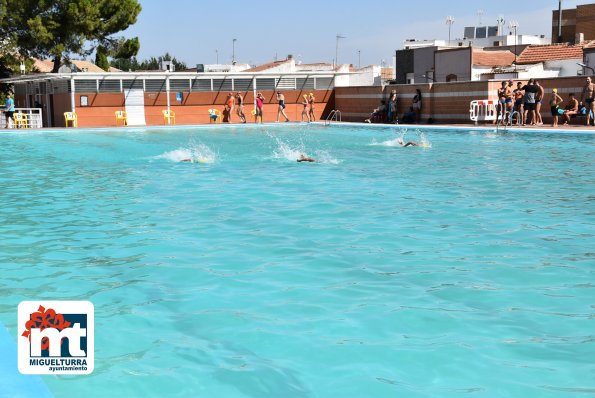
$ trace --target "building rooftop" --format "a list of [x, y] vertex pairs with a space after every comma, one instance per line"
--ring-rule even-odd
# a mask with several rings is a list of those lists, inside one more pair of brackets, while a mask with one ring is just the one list
[[247, 69], [242, 72], [259, 72], [274, 68], [289, 62], [292, 60], [290, 59], [285, 59], [287, 60], [275, 61], [264, 64], [248, 69]]
[[[93, 63], [89, 61], [81, 60], [71, 60], [70, 63], [75, 65], [78, 71], [83, 72], [105, 72], [105, 71]], [[34, 68], [43, 73], [48, 73], [52, 72], [54, 64], [52, 60], [46, 60], [34, 59]], [[66, 64], [69, 62], [65, 62], [62, 64]]]
[[572, 59], [583, 59], [583, 45], [574, 45], [565, 43], [563, 44], [541, 45], [531, 45], [524, 49], [517, 58], [517, 64], [533, 64], [546, 61]]
[[486, 51], [478, 49], [473, 49], [472, 61], [473, 65], [486, 66], [492, 67], [499, 66], [508, 66], [512, 64], [515, 58], [514, 54], [510, 51]]

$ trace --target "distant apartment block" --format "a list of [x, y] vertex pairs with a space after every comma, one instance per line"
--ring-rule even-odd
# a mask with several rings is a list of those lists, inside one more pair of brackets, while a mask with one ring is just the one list
[[574, 9], [562, 9], [561, 36], [559, 39], [559, 10], [552, 11], [552, 43], [579, 43], [586, 40], [595, 40], [595, 4], [587, 4], [583, 5], [579, 5]]

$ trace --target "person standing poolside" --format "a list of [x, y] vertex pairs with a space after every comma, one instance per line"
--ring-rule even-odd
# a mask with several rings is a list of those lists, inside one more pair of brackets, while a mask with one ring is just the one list
[[560, 109], [559, 105], [563, 102], [563, 99], [558, 95], [557, 90], [558, 89], [554, 88], [552, 90], [552, 96], [549, 102], [551, 111], [551, 114], [553, 118], [553, 122], [552, 127], [558, 127], [558, 117], [560, 114]]
[[544, 124], [543, 123], [540, 111], [541, 111], [541, 107], [544, 95], [544, 90], [542, 86], [540, 85], [538, 80], [535, 80], [535, 86], [537, 87], [538, 91], [536, 94], [535, 99], [535, 104], [536, 102], [535, 108], [536, 124], [540, 125]]
[[539, 89], [534, 85], [534, 79], [530, 79], [527, 85], [523, 86], [524, 94], [524, 113], [523, 120], [524, 118], [523, 126], [529, 121], [529, 116], [531, 121], [531, 125], [536, 125], [535, 106], [535, 97]]
[[256, 98], [255, 97], [256, 105], [255, 122], [259, 123], [258, 122], [258, 121], [260, 117], [260, 123], [263, 123], [263, 112], [264, 98], [260, 92], [258, 92]]
[[234, 107], [234, 97], [233, 93], [229, 93], [226, 99], [223, 121], [224, 122], [231, 123], [231, 118]]
[[303, 105], [303, 108], [301, 116], [301, 122], [304, 122], [304, 117], [305, 117], [307, 122], [310, 122], [310, 118], [308, 114], [308, 100], [307, 95], [304, 94], [303, 98], [304, 98], [301, 104]]
[[279, 122], [279, 118], [281, 114], [282, 115], [284, 116], [286, 120], [284, 121], [289, 122], [289, 118], [287, 116], [285, 112], [285, 100], [284, 96], [281, 92], [277, 92], [276, 97], [277, 95], [278, 107], [278, 111], [277, 120], [275, 121]]
[[502, 82], [501, 87], [497, 90], [498, 102], [497, 115], [496, 119], [493, 124], [497, 123], [499, 118], [501, 124], [505, 124], [506, 102], [507, 82]]
[[581, 101], [582, 103], [584, 98], [584, 103], [587, 109], [586, 125], [589, 126], [591, 121], [591, 111], [595, 117], [595, 85], [592, 81], [590, 76], [586, 78], [586, 83], [583, 89], [581, 96]]
[[12, 97], [13, 96], [9, 94], [7, 98], [6, 103], [5, 112], [6, 124], [5, 128], [8, 128], [9, 124], [9, 119], [12, 119], [13, 125], [14, 127], [14, 114], [15, 110], [14, 101]]
[[522, 87], [522, 82], [517, 82], [517, 88], [513, 91], [515, 102], [514, 104], [515, 110], [519, 115], [520, 123], [522, 124], [524, 123], [523, 114], [523, 103], [524, 93]]
[[314, 109], [315, 98], [313, 94], [314, 93], [309, 93], [308, 97], [308, 101], [309, 107], [308, 113], [310, 121], [312, 122], [316, 120]]
[[416, 93], [413, 98], [412, 103], [412, 107], [414, 110], [416, 114], [416, 123], [419, 123], [421, 119], [422, 98], [421, 90], [417, 89], [416, 88]]
[[397, 94], [396, 90], [392, 90], [389, 98], [387, 110], [387, 121], [388, 123], [392, 123], [396, 120], [397, 112]]
[[236, 109], [236, 111], [237, 115], [242, 123], [246, 123], [246, 120], [244, 112], [244, 103], [242, 95], [238, 92], [235, 97]]
[[570, 122], [570, 118], [572, 115], [576, 115], [578, 112], [579, 107], [579, 103], [577, 99], [575, 98], [574, 93], [570, 93], [569, 96], [569, 103], [566, 107], [565, 109], [566, 109], [563, 115], [564, 120], [564, 125], [566, 125]]

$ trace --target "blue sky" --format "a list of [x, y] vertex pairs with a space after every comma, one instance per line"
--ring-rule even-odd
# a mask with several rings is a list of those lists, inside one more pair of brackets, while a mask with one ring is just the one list
[[[232, 41], [235, 37], [235, 59], [241, 63], [259, 64], [271, 61], [276, 57], [283, 60], [289, 53], [305, 63], [318, 62], [332, 62], [335, 57], [336, 34], [342, 34], [346, 39], [340, 39], [338, 61], [358, 65], [358, 50], [361, 50], [361, 65], [379, 64], [384, 60], [390, 65], [394, 50], [402, 48], [404, 39], [448, 39], [448, 29], [444, 19], [450, 15], [455, 18], [451, 38], [463, 37], [463, 27], [479, 24], [478, 10], [483, 10], [481, 18], [484, 25], [495, 25], [500, 14], [506, 21], [517, 20], [519, 24], [518, 34], [540, 34], [551, 35], [551, 11], [558, 8], [558, 1], [546, 0], [481, 2], [468, 0], [380, 1], [345, 0], [341, 1], [313, 0], [282, 1], [260, 0], [251, 1], [239, 0], [218, 1], [174, 0], [165, 1], [141, 0], [142, 11], [136, 24], [123, 33], [126, 37], [138, 36], [141, 42], [140, 59], [161, 55], [167, 52], [191, 66], [197, 63], [215, 63], [217, 55], [220, 63], [230, 63], [232, 55]], [[563, 8], [573, 8], [577, 5], [592, 2], [563, 0]]]

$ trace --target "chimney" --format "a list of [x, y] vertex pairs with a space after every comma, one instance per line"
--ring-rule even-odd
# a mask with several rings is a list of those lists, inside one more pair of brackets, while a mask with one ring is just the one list
[[575, 44], [579, 44], [583, 42], [584, 40], [584, 33], [576, 33], [575, 38]]

